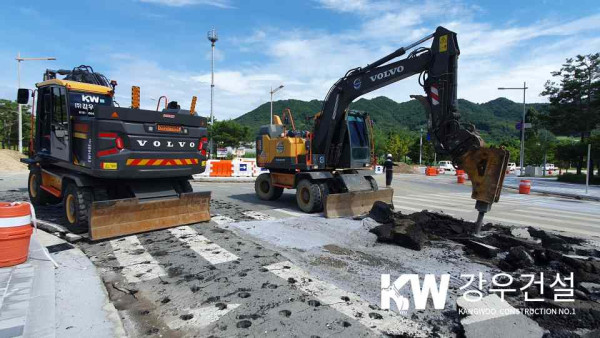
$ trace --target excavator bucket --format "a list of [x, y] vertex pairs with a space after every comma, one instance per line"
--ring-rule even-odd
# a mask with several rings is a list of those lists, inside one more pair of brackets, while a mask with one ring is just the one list
[[192, 193], [182, 193], [179, 197], [175, 196], [166, 199], [152, 200], [141, 200], [137, 198], [133, 198], [93, 202], [91, 209], [89, 225], [89, 238], [93, 241], [149, 231], [202, 222], [210, 221], [210, 192], [196, 192]]
[[327, 195], [324, 209], [325, 217], [330, 218], [353, 216], [356, 216], [370, 211], [375, 201], [382, 201], [392, 205], [393, 189], [383, 189], [375, 191], [360, 191]]

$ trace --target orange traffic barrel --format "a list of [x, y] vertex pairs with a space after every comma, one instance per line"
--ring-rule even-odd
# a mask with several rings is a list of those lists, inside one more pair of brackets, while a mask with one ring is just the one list
[[436, 176], [438, 174], [437, 169], [438, 168], [432, 167], [427, 167], [426, 170], [426, 176]]
[[528, 194], [530, 193], [531, 185], [531, 181], [529, 180], [521, 180], [519, 186], [519, 194]]
[[465, 174], [464, 170], [457, 169], [455, 174], [456, 176], [460, 176]]
[[457, 183], [460, 184], [464, 184], [466, 180], [466, 176], [463, 171], [463, 173], [462, 174], [457, 176]]
[[16, 203], [0, 202], [0, 267], [6, 267], [15, 265], [26, 262], [28, 255], [30, 239], [32, 232], [30, 205], [26, 203]]

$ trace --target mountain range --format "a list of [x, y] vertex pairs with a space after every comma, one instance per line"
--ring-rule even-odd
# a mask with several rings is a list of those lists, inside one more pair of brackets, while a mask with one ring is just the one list
[[[517, 103], [505, 98], [498, 98], [491, 101], [479, 104], [463, 99], [459, 99], [459, 111], [461, 115], [461, 122], [473, 123], [487, 143], [497, 143], [509, 138], [513, 139], [519, 134], [514, 125], [520, 120], [523, 108], [522, 103]], [[372, 99], [359, 99], [351, 104], [350, 109], [368, 112], [374, 121], [375, 129], [385, 133], [391, 132], [401, 129], [416, 133], [422, 128], [426, 129], [426, 114], [420, 103], [415, 100], [399, 103], [384, 96], [380, 96]], [[297, 129], [310, 130], [313, 123], [306, 118], [312, 116], [321, 110], [323, 102], [319, 100], [305, 101], [289, 99], [289, 100], [273, 101], [273, 113], [281, 116], [283, 110], [287, 108], [291, 110]], [[257, 132], [260, 126], [268, 124], [270, 117], [270, 101], [247, 113], [238, 117], [235, 121], [250, 128], [253, 133]], [[548, 103], [534, 103], [526, 105], [528, 109], [533, 108], [542, 113], [548, 110]]]

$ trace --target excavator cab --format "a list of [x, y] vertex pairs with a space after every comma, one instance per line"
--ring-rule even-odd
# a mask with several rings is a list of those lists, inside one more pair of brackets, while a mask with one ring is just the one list
[[[346, 147], [343, 148], [341, 160], [340, 158], [341, 167], [354, 168], [359, 168], [370, 167], [372, 162], [370, 148], [371, 150], [371, 139], [370, 130], [367, 125], [368, 116], [365, 112], [351, 111], [347, 113], [346, 121], [347, 137]], [[347, 163], [347, 166], [343, 165]]]

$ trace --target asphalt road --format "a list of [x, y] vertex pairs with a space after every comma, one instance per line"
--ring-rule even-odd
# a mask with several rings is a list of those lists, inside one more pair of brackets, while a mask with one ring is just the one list
[[[364, 229], [359, 221], [346, 220], [328, 221], [318, 214], [307, 216], [296, 209], [294, 192], [286, 192], [278, 201], [266, 202], [255, 198], [253, 183], [208, 183], [194, 182], [195, 191], [212, 191], [211, 222], [153, 232], [93, 243], [81, 242], [80, 246], [95, 264], [130, 336], [208, 337], [257, 336], [321, 337], [374, 336], [412, 332], [427, 336], [435, 332], [449, 335], [456, 327], [457, 317], [454, 304], [450, 301], [444, 311], [410, 313], [408, 317], [379, 309], [379, 274], [462, 272], [491, 271], [488, 267], [466, 260], [456, 252], [461, 251], [457, 245], [440, 242], [418, 252], [399, 247], [375, 243], [374, 236]], [[486, 217], [486, 221], [521, 226], [536, 226], [551, 230], [559, 230], [597, 241], [600, 231], [600, 203], [537, 195], [519, 195], [508, 189]], [[453, 176], [398, 175], [393, 182], [395, 208], [408, 213], [425, 209], [440, 211], [470, 220], [475, 220], [474, 202], [470, 198], [470, 185], [457, 185]], [[0, 175], [1, 200], [26, 200], [27, 174]], [[62, 223], [59, 206], [38, 209], [38, 217], [53, 222]]]

